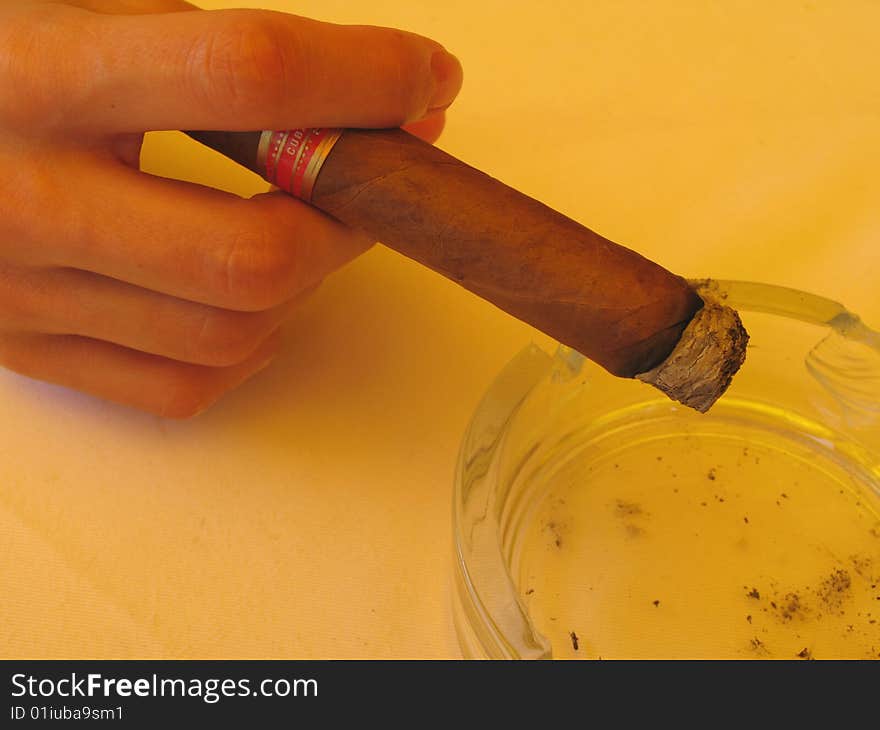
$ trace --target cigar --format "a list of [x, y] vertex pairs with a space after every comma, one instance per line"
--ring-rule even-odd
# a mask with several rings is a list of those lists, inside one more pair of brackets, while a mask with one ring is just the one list
[[347, 225], [362, 230], [381, 243], [426, 266], [587, 357], [617, 377], [638, 379], [660, 389], [670, 398], [704, 413], [725, 391], [744, 360], [748, 336], [736, 311], [721, 303], [704, 300], [686, 280], [628, 248], [608, 240], [583, 225], [401, 129], [298, 129], [282, 131], [234, 132], [186, 131], [191, 137], [261, 175], [265, 179]]

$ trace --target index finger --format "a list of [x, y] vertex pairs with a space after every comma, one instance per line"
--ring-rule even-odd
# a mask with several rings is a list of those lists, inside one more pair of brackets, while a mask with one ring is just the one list
[[[15, 26], [4, 35], [20, 52], [17, 62], [1, 69], [6, 87], [16, 89], [13, 100], [0, 93], [0, 110], [29, 129], [54, 122], [92, 133], [137, 132], [166, 129], [243, 130], [316, 126], [393, 127], [421, 118], [432, 109], [449, 105], [461, 86], [461, 66], [439, 43], [415, 34], [389, 28], [335, 25], [275, 11], [241, 9], [130, 15], [103, 14], [66, 6], [52, 5], [14, 18]], [[47, 52], [56, 63], [47, 63]]]

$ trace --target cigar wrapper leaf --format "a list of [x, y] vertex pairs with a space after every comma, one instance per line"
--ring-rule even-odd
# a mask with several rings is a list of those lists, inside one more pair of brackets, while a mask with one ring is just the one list
[[[583, 354], [614, 375], [648, 382], [674, 399], [703, 413], [724, 393], [743, 361], [748, 337], [737, 313], [729, 307], [702, 299], [685, 278], [672, 273], [634, 251], [610, 241], [577, 222], [404, 131], [344, 129], [336, 132], [315, 174], [307, 178], [306, 193], [293, 181], [288, 190], [322, 211], [454, 281], [508, 313]], [[188, 135], [275, 183], [266, 166], [268, 132], [238, 132], [188, 131]], [[281, 148], [268, 151], [270, 165], [282, 153]], [[295, 130], [306, 134], [325, 130]]]

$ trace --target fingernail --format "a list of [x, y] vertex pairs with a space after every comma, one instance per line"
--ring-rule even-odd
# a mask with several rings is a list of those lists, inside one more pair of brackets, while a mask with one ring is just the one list
[[434, 53], [431, 60], [431, 66], [434, 79], [434, 91], [428, 106], [428, 113], [441, 110], [450, 106], [461, 89], [463, 77], [463, 72], [461, 64], [455, 56], [444, 50], [439, 50]]

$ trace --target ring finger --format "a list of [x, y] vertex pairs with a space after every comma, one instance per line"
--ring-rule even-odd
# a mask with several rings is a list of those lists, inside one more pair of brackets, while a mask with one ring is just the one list
[[271, 309], [254, 312], [232, 311], [175, 298], [92, 273], [73, 269], [32, 269], [0, 264], [0, 310], [5, 314], [0, 329], [9, 332], [34, 332], [56, 335], [77, 335], [117, 344], [132, 349], [187, 363], [217, 367], [227, 367], [245, 361], [280, 324], [307, 292], [302, 293]]

